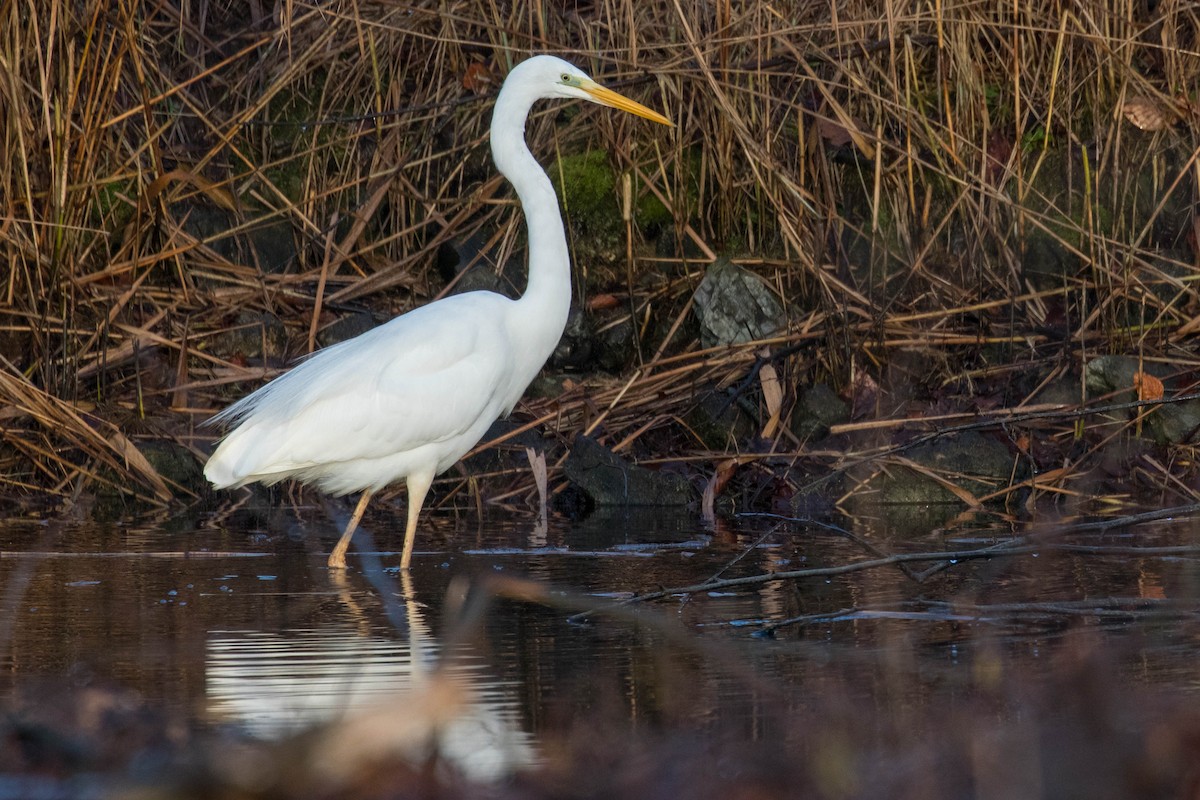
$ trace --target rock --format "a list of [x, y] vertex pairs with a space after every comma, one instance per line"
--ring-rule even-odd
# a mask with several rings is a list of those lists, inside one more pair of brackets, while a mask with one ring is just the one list
[[[525, 449], [530, 448], [543, 452], [550, 444], [538, 429], [528, 429], [512, 436], [499, 445], [487, 448], [462, 460], [468, 474], [477, 474], [512, 469], [529, 471], [529, 464]], [[520, 426], [512, 419], [504, 418], [493, 422], [480, 441], [486, 442], [510, 434]]]
[[591, 362], [594, 350], [594, 333], [587, 315], [578, 309], [572, 308], [562, 335], [548, 362], [551, 369], [563, 369], [584, 370]]
[[489, 239], [485, 232], [478, 231], [466, 237], [452, 239], [441, 244], [437, 250], [436, 265], [439, 274], [446, 283], [458, 278], [452, 290], [453, 295], [474, 291], [491, 291], [515, 299], [520, 293], [508, 278], [507, 271], [512, 270], [514, 277], [524, 283], [525, 277], [525, 259], [516, 253], [506, 265], [505, 276], [499, 275], [496, 266], [500, 256], [500, 249], [495, 245], [489, 246]]
[[211, 340], [211, 351], [225, 359], [241, 358], [253, 362], [279, 362], [285, 359], [287, 344], [287, 331], [281, 320], [273, 314], [244, 311], [239, 313], [231, 327], [213, 336]]
[[706, 347], [734, 344], [769, 337], [782, 328], [786, 320], [783, 306], [758, 276], [721, 257], [708, 267], [704, 278], [696, 290], [694, 311], [700, 323], [702, 344]]
[[785, 508], [792, 516], [824, 518], [840, 513], [837, 504], [846, 495], [846, 478], [843, 472], [814, 465], [807, 467], [801, 462], [790, 468], [787, 473], [788, 481], [795, 487], [793, 492], [784, 505], [775, 500], [774, 508]]
[[[1134, 356], [1105, 355], [1092, 359], [1085, 367], [1085, 380], [1088, 391], [1095, 395], [1111, 395], [1112, 404], [1136, 402], [1135, 374], [1140, 370], [1161, 379], [1167, 377], [1167, 371], [1159, 364], [1141, 362]], [[1142, 432], [1159, 444], [1174, 444], [1197, 441], [1200, 430], [1200, 401], [1193, 400], [1142, 408]], [[1137, 416], [1140, 409], [1133, 407], [1112, 412], [1107, 415], [1110, 419], [1129, 420]]]
[[580, 371], [594, 371], [619, 372], [629, 364], [635, 352], [634, 329], [627, 316], [622, 321], [619, 314], [607, 314], [608, 318], [616, 317], [617, 321], [608, 324], [605, 315], [594, 315], [572, 308], [564, 332], [549, 361], [551, 368]]
[[[1112, 403], [1132, 402], [1136, 399], [1134, 376], [1139, 370], [1139, 359], [1134, 356], [1104, 355], [1090, 360], [1085, 367], [1085, 384], [1089, 392], [1095, 395], [1113, 395]], [[1155, 365], [1145, 364], [1144, 368], [1147, 373], [1152, 374], [1158, 369]]]
[[1108, 233], [1111, 226], [1111, 212], [1102, 211], [1103, 204], [1092, 203], [1087, 200], [1082, 158], [1087, 157], [1095, 165], [1095, 154], [1078, 148], [1068, 147], [1049, 150], [1032, 178], [1034, 190], [1025, 196], [1026, 212], [1035, 214], [1042, 224], [1028, 227], [1021, 236], [1019, 252], [1023, 280], [1040, 289], [1062, 286], [1065, 280], [1072, 280], [1084, 267], [1080, 252], [1086, 252], [1085, 238], [1094, 226], [1097, 234]]
[[672, 223], [667, 223], [655, 240], [655, 255], [664, 259], [676, 260], [682, 257], [690, 261], [698, 262], [704, 260], [707, 254], [694, 239]]
[[376, 327], [376, 321], [373, 315], [364, 311], [359, 311], [339, 318], [319, 331], [317, 335], [317, 342], [321, 348], [327, 347], [358, 336]]
[[547, 170], [559, 197], [566, 223], [572, 234], [573, 259], [579, 268], [576, 273], [590, 290], [599, 289], [607, 280], [597, 281], [601, 274], [610, 273], [609, 267], [625, 256], [625, 225], [619, 204], [617, 188], [619, 177], [613, 169], [609, 154], [602, 150], [591, 150], [583, 153], [565, 155]]
[[755, 436], [759, 429], [758, 421], [745, 412], [739, 403], [731, 401], [728, 393], [721, 391], [707, 391], [697, 400], [684, 416], [688, 428], [694, 435], [698, 436], [705, 446], [718, 452]]
[[[953, 436], [947, 436], [914, 448], [904, 453], [904, 457], [928, 469], [978, 498], [1008, 486], [1014, 478], [1014, 457], [1006, 446], [994, 439], [972, 431]], [[924, 474], [900, 466], [877, 474], [867, 484], [875, 492], [879, 502], [893, 504], [920, 504], [959, 503], [961, 499], [938, 481]], [[1020, 477], [1022, 470], [1016, 470], [1016, 478]]]
[[949, 524], [962, 513], [961, 505], [949, 502], [918, 504], [890, 504], [886, 511], [886, 529], [890, 535], [902, 539], [926, 539], [931, 531], [935, 531]]
[[628, 317], [624, 318], [614, 323], [601, 326], [601, 330], [595, 336], [595, 349], [594, 362], [598, 369], [614, 373], [620, 372], [633, 360], [636, 348], [634, 325]]
[[832, 425], [844, 422], [849, 419], [849, 406], [827, 384], [819, 383], [806, 388], [801, 394], [792, 415], [792, 428], [796, 435], [803, 440], [812, 441], [824, 438]]
[[288, 221], [281, 219], [274, 222], [259, 221], [246, 232], [230, 233], [242, 230], [241, 221], [235, 214], [202, 201], [182, 201], [172, 205], [172, 213], [176, 219], [181, 220], [183, 229], [198, 240], [202, 241], [221, 257], [235, 264], [259, 264], [265, 273], [279, 273], [296, 263], [297, 255], [294, 229]]
[[167, 481], [192, 490], [203, 490], [209, 485], [203, 475], [202, 466], [193, 453], [185, 447], [167, 439], [156, 439], [138, 442], [137, 448], [159, 475]]
[[1159, 444], [1175, 444], [1200, 440], [1197, 435], [1200, 430], [1200, 400], [1192, 400], [1155, 407], [1145, 418], [1146, 429]]
[[671, 506], [685, 505], [695, 500], [695, 493], [690, 483], [683, 476], [648, 469], [631, 464], [619, 457], [610, 450], [589, 437], [579, 434], [574, 441], [564, 467], [567, 477], [586, 492], [597, 506], [629, 505], [634, 506]]
[[574, 551], [609, 551], [636, 542], [640, 547], [705, 541], [709, 538], [698, 532], [694, 513], [678, 507], [626, 506], [611, 506], [597, 507], [570, 527], [565, 536], [566, 543]]
[[[1067, 373], [1046, 383], [1031, 400], [1038, 404], [1059, 404], [1071, 406], [1081, 404], [1083, 390], [1077, 373]], [[1044, 373], [1038, 373], [1037, 378], [1037, 383], [1041, 383], [1045, 376]]]

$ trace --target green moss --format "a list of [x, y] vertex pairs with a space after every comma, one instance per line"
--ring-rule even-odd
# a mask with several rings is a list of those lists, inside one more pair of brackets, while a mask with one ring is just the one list
[[1086, 262], [1079, 254], [1086, 255], [1100, 237], [1114, 236], [1117, 217], [1107, 195], [1097, 198], [1090, 181], [1095, 180], [1094, 166], [1088, 162], [1086, 150], [1060, 148], [1048, 152], [1046, 156], [1038, 161], [1038, 169], [1029, 182], [1033, 189], [1025, 195], [1025, 207], [1041, 224], [1027, 226], [1023, 243], [1022, 262], [1025, 277], [1039, 288], [1050, 288], [1062, 285], [1062, 280], [1077, 277]]
[[245, 127], [241, 133], [256, 146], [260, 144], [267, 148], [262, 161], [271, 165], [263, 169], [264, 176], [290, 200], [298, 202], [302, 197], [306, 180], [316, 164], [316, 170], [336, 174], [340, 169], [340, 163], [347, 153], [345, 129], [338, 125], [313, 125], [314, 121], [341, 116], [352, 117], [363, 112], [360, 97], [326, 97], [324, 84], [329, 77], [324, 70], [315, 70], [306, 76], [304, 85], [297, 85], [292, 90], [278, 93], [271, 98], [261, 118], [267, 126], [265, 138], [261, 128], [254, 126]]
[[569, 218], [573, 224], [581, 225], [592, 231], [616, 228], [622, 220], [615, 193], [616, 176], [605, 153], [601, 151], [589, 151], [584, 153], [565, 156], [551, 169], [551, 179]]
[[120, 229], [131, 219], [134, 207], [130, 199], [137, 194], [132, 182], [127, 179], [100, 184], [96, 189], [92, 202], [92, 217], [94, 224], [105, 226], [108, 230], [113, 231]]
[[652, 193], [648, 192], [639, 198], [635, 211], [635, 217], [640, 227], [644, 228], [652, 226], [664, 226], [672, 223], [672, 215], [665, 205]]
[[[561, 158], [549, 171], [565, 211], [572, 223], [594, 233], [622, 229], [623, 223], [618, 174], [614, 170], [606, 153], [594, 150]], [[673, 216], [665, 204], [634, 177], [632, 188], [634, 199], [634, 220], [643, 233], [652, 228], [665, 226], [672, 222]], [[690, 207], [698, 194], [699, 156], [688, 159], [689, 178], [686, 183]]]
[[269, 182], [289, 199], [296, 203], [302, 196], [305, 177], [304, 165], [300, 159], [292, 159], [273, 168], [264, 169], [263, 173]]

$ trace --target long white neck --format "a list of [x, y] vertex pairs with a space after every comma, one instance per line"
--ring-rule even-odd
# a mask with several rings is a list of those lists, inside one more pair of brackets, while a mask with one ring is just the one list
[[496, 167], [513, 185], [524, 211], [528, 234], [528, 281], [525, 293], [518, 302], [519, 313], [529, 314], [528, 326], [538, 332], [538, 344], [545, 348], [547, 358], [556, 345], [565, 326], [570, 305], [571, 291], [569, 254], [557, 198], [550, 180], [529, 151], [524, 139], [525, 121], [534, 102], [540, 98], [511, 79], [501, 91], [496, 103], [491, 124], [491, 144]]

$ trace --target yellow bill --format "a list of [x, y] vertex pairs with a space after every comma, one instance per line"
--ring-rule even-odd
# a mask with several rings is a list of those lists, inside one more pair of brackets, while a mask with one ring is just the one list
[[673, 127], [673, 123], [663, 115], [637, 102], [594, 82], [580, 82], [579, 88], [588, 94], [595, 102], [634, 114], [641, 117], [669, 126]]

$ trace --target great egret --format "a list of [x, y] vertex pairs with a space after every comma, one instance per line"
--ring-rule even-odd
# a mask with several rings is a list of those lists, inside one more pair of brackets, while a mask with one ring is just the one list
[[214, 416], [211, 423], [236, 425], [208, 460], [204, 474], [217, 488], [236, 487], [257, 481], [269, 485], [287, 478], [313, 483], [334, 496], [362, 490], [361, 498], [328, 561], [329, 568], [345, 568], [345, 552], [372, 495], [397, 479], [406, 479], [409, 501], [401, 568], [409, 567], [419, 512], [434, 477], [454, 464], [479, 441], [494, 420], [509, 412], [558, 344], [568, 315], [571, 291], [569, 255], [557, 199], [550, 181], [526, 146], [523, 127], [533, 103], [542, 98], [582, 99], [623, 110], [666, 125], [673, 124], [662, 115], [599, 84], [568, 62], [546, 55], [529, 58], [512, 69], [497, 98], [491, 124], [491, 145], [496, 168], [513, 184], [527, 220], [529, 256], [528, 283], [524, 295], [515, 301], [488, 291], [466, 292], [417, 308], [359, 336], [320, 351], [281, 376]]

